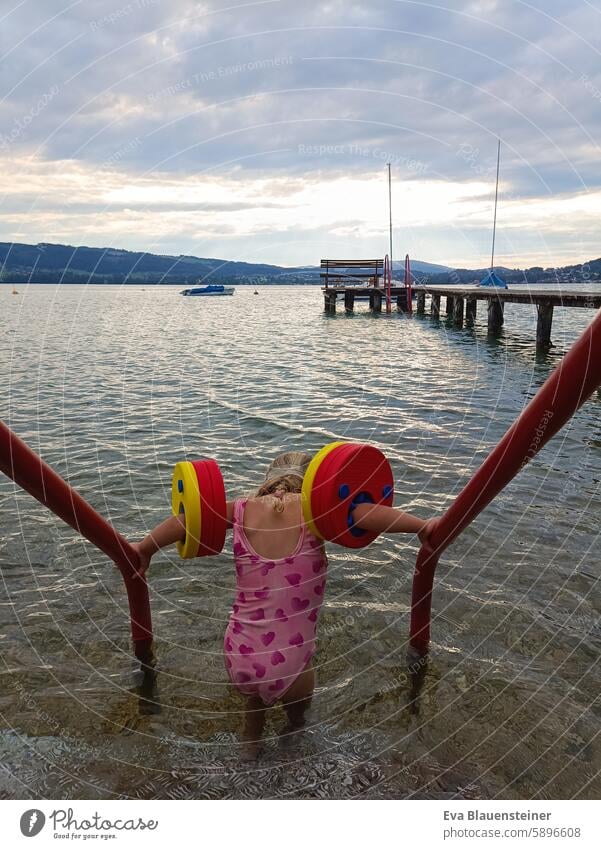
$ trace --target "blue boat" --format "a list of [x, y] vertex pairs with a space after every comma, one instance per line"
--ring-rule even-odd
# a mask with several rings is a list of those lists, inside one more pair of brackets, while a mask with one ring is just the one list
[[194, 287], [183, 290], [179, 293], [185, 296], [212, 296], [233, 295], [235, 288], [217, 284], [208, 284], [210, 285]]

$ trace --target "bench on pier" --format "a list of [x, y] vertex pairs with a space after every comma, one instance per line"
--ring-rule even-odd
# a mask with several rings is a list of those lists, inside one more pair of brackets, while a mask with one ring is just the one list
[[320, 276], [323, 280], [325, 289], [332, 287], [354, 286], [367, 282], [368, 286], [380, 289], [380, 282], [383, 278], [384, 270], [384, 259], [356, 260], [341, 260], [321, 259], [321, 265]]
[[[335, 314], [338, 295], [343, 296], [346, 313], [353, 313], [355, 299], [368, 299], [371, 311], [382, 312], [382, 304], [386, 291], [384, 276], [384, 260], [379, 259], [363, 260], [340, 260], [322, 259], [320, 275], [323, 281], [324, 303], [326, 312]], [[396, 298], [398, 311], [405, 312], [407, 308], [407, 291], [404, 285], [391, 286], [391, 296]]]

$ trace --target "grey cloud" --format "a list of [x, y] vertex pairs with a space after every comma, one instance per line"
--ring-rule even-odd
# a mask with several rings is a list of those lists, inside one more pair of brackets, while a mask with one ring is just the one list
[[[49, 159], [74, 158], [98, 167], [119, 167], [127, 174], [160, 172], [312, 177], [377, 171], [388, 157], [404, 181], [430, 177], [464, 181], [491, 180], [497, 134], [503, 139], [503, 180], [515, 197], [557, 194], [599, 186], [598, 149], [601, 109], [601, 75], [598, 50], [601, 15], [587, 0], [537, 0], [528, 4], [506, 0], [439, 0], [436, 7], [415, 2], [353, 0], [261, 2], [228, 10], [226, 1], [206, 9], [191, 0], [95, 0], [69, 8], [66, 0], [52, 0], [43, 5], [48, 22], [35, 33], [28, 6], [17, 7], [2, 23], [0, 53], [13, 52], [3, 63], [3, 92], [15, 89], [1, 106], [0, 155], [40, 152]], [[36, 107], [53, 86], [59, 91], [43, 110]]]
[[286, 204], [261, 199], [256, 202], [204, 202], [200, 201], [180, 202], [170, 200], [163, 202], [128, 201], [127, 203], [119, 202], [90, 202], [72, 201], [67, 197], [51, 198], [47, 196], [41, 198], [34, 194], [25, 192], [4, 199], [1, 208], [3, 215], [36, 212], [56, 212], [62, 214], [92, 214], [99, 211], [118, 212], [133, 210], [140, 212], [185, 212], [206, 213], [237, 212], [255, 209], [279, 209], [286, 208]]

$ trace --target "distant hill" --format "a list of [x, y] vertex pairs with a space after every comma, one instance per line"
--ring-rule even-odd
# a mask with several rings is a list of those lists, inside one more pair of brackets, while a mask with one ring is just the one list
[[[410, 261], [410, 265], [412, 272], [426, 273], [429, 274], [444, 273], [450, 271], [452, 267], [411, 259]], [[393, 260], [393, 268], [395, 276], [404, 272], [404, 260]]]
[[[190, 284], [202, 281], [255, 285], [271, 283], [320, 284], [319, 266], [284, 267], [268, 264], [239, 262], [182, 255], [178, 256], [136, 252], [111, 248], [99, 248], [41, 243], [36, 245], [0, 243], [0, 281], [14, 282], [71, 283], [97, 283], [116, 284], [127, 283], [150, 284]], [[448, 271], [447, 267], [414, 260], [412, 267], [415, 271], [431, 273]], [[403, 263], [395, 263], [395, 269], [402, 269]]]
[[[279, 284], [318, 285], [320, 281], [318, 266], [302, 266], [290, 268], [269, 264], [239, 262], [182, 255], [174, 256], [107, 248], [78, 247], [43, 243], [36, 245], [0, 243], [0, 282], [22, 283], [28, 281], [44, 283], [145, 284], [167, 284], [188, 285], [199, 281], [229, 283], [240, 285]], [[537, 267], [526, 270], [495, 268], [509, 282], [541, 282], [568, 278], [574, 280], [598, 280], [601, 274], [601, 258], [587, 263], [558, 269]], [[434, 283], [467, 283], [481, 278], [487, 269], [453, 269], [446, 266], [412, 259], [411, 270], [418, 280]], [[395, 277], [400, 278], [403, 272], [404, 260], [394, 261]]]
[[[143, 283], [147, 284], [192, 283], [202, 280], [226, 282], [272, 282], [276, 278], [285, 278], [296, 275], [295, 269], [287, 269], [272, 265], [240, 262], [231, 262], [212, 258], [206, 259], [189, 256], [172, 256], [105, 248], [77, 247], [42, 243], [35, 245], [0, 243], [0, 257], [1, 279], [17, 282], [32, 280], [37, 282], [92, 283]], [[300, 278], [307, 272], [299, 271]]]
[[[507, 283], [576, 283], [599, 282], [601, 278], [601, 258], [579, 264], [562, 267], [549, 267], [545, 268], [537, 266], [526, 269], [511, 269], [496, 265], [494, 269]], [[432, 273], [424, 274], [421, 278], [422, 282], [444, 285], [451, 284], [468, 284], [481, 280], [489, 269], [451, 269], [441, 273]]]

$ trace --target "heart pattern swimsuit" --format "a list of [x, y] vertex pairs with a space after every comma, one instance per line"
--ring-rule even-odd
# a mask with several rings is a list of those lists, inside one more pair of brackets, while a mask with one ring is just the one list
[[322, 541], [313, 536], [302, 521], [298, 543], [293, 553], [284, 558], [269, 560], [258, 555], [250, 546], [244, 530], [243, 521], [246, 499], [234, 501], [233, 522], [233, 548], [237, 577], [237, 591], [224, 639], [224, 656], [226, 669], [233, 684], [245, 695], [258, 695], [266, 705], [272, 705], [292, 685], [314, 654], [317, 624], [326, 584], [327, 561]]

